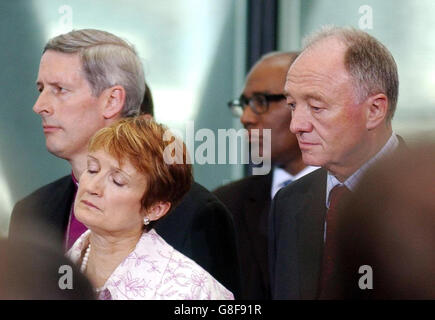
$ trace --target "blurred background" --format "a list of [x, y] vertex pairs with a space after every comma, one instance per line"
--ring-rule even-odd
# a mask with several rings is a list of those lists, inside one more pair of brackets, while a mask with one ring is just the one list
[[[409, 142], [435, 136], [435, 40], [435, 19], [431, 16], [435, 10], [435, 2], [431, 0], [242, 0], [167, 0], [163, 1], [143, 0], [8, 0], [0, 2], [0, 95], [2, 99], [0, 103], [0, 235], [6, 235], [13, 204], [37, 188], [71, 172], [69, 164], [46, 152], [40, 118], [31, 110], [38, 94], [35, 84], [43, 47], [49, 38], [73, 29], [96, 28], [112, 32], [135, 45], [144, 66], [146, 80], [153, 93], [156, 120], [178, 130], [185, 136], [186, 128], [194, 126], [194, 133], [203, 128], [211, 129], [218, 138], [217, 129], [241, 128], [238, 118], [233, 118], [225, 103], [241, 93], [246, 72], [261, 55], [272, 50], [299, 50], [304, 36], [325, 24], [348, 25], [363, 29], [376, 37], [390, 49], [398, 64], [400, 84], [398, 109], [393, 122], [393, 130]], [[195, 180], [211, 189], [244, 176], [249, 171], [244, 164], [194, 164]], [[216, 163], [218, 145], [225, 142], [216, 140]], [[195, 141], [194, 149], [203, 141]]]

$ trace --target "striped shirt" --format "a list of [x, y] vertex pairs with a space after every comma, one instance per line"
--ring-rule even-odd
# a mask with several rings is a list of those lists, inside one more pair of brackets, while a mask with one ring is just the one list
[[349, 190], [353, 192], [356, 188], [358, 184], [361, 180], [365, 172], [378, 161], [386, 156], [390, 154], [398, 147], [399, 143], [397, 136], [393, 133], [387, 142], [382, 148], [381, 150], [365, 163], [346, 180], [342, 183], [334, 176], [328, 171], [327, 178], [326, 203], [326, 207], [329, 208], [329, 196], [330, 192], [336, 185], [340, 185], [344, 184]]

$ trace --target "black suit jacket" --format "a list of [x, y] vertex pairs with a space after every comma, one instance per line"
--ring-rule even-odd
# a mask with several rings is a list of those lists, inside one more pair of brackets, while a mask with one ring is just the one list
[[324, 217], [326, 212], [325, 200], [326, 194], [326, 180], [327, 172], [323, 169], [318, 169], [277, 192], [273, 202], [269, 219], [269, 261], [272, 295], [272, 299], [316, 299], [319, 279], [323, 247]]
[[233, 216], [236, 228], [236, 234], [240, 258], [242, 290], [241, 295], [241, 299], [269, 299], [270, 295], [268, 266], [267, 241], [267, 218], [271, 203], [270, 196], [272, 181], [272, 172], [267, 175], [260, 175], [247, 177], [219, 188], [214, 191], [215, 195], [225, 204]]
[[[324, 224], [325, 222], [327, 173], [326, 169], [318, 169], [280, 190], [276, 195], [271, 206], [271, 211], [269, 217], [269, 265], [271, 280], [272, 299], [317, 299], [323, 251]], [[407, 149], [402, 138], [398, 136], [399, 142], [398, 153]]]
[[[155, 229], [173, 247], [199, 264], [221, 283], [238, 297], [240, 289], [240, 281], [239, 262], [236, 244], [234, 223], [230, 214], [223, 204], [209, 191], [197, 183], [193, 183], [192, 187], [178, 206], [173, 209], [162, 219], [154, 224]], [[50, 242], [61, 247], [63, 243], [75, 190], [70, 174], [37, 190], [17, 203], [12, 211], [9, 233], [9, 238], [13, 241], [14, 239], [27, 238], [41, 242]]]

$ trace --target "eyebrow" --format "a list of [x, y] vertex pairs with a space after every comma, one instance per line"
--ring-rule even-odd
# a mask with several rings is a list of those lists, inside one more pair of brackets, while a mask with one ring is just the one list
[[[255, 91], [250, 94], [252, 95], [266, 95], [273, 94], [270, 91], [266, 90], [262, 91]], [[246, 95], [243, 93], [242, 91], [242, 95]]]
[[[48, 82], [49, 85], [57, 85], [57, 86], [61, 85], [60, 81], [54, 81], [52, 82]], [[39, 86], [43, 85], [42, 81], [38, 80], [36, 82], [37, 87], [38, 86]]]
[[[305, 100], [312, 99], [319, 101], [325, 101], [322, 95], [314, 93], [311, 93], [303, 95], [303, 99]], [[287, 97], [293, 98], [291, 94], [286, 90], [285, 91], [284, 89], [283, 94]]]

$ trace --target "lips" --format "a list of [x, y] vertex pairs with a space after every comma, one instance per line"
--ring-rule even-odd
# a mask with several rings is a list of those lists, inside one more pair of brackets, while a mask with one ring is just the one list
[[305, 141], [298, 140], [299, 145], [300, 149], [304, 149], [312, 147], [316, 145], [318, 145], [318, 143], [314, 143]]
[[60, 128], [60, 127], [48, 125], [43, 125], [43, 129], [44, 133], [50, 133], [54, 132], [61, 129]]
[[91, 202], [86, 200], [81, 200], [81, 204], [82, 203], [89, 207], [94, 208], [100, 211], [101, 211], [101, 209]]

